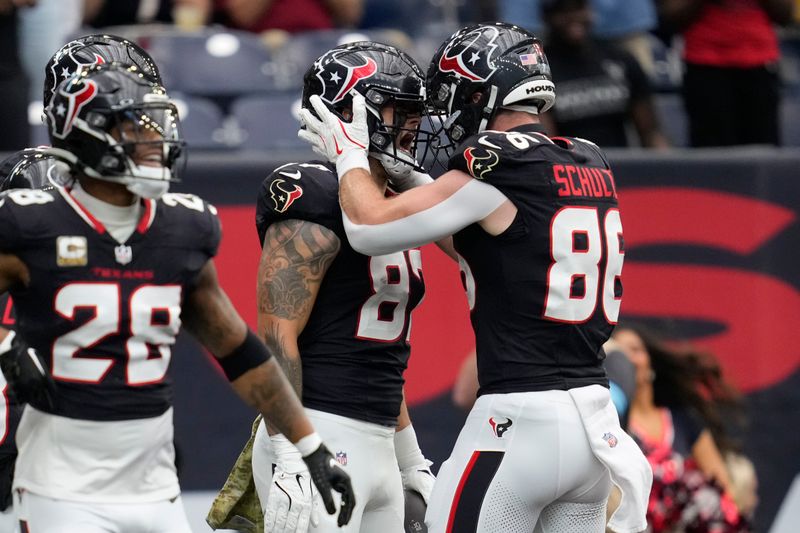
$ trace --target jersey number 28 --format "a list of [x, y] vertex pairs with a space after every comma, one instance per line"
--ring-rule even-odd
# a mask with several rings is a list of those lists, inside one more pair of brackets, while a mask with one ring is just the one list
[[[117, 335], [128, 338], [124, 345], [127, 355], [125, 371], [126, 384], [134, 386], [155, 383], [163, 379], [168, 367], [171, 356], [171, 347], [180, 328], [181, 287], [177, 285], [143, 285], [134, 290], [126, 302], [122, 299], [120, 286], [116, 283], [71, 283], [61, 288], [55, 296], [55, 311], [68, 320], [74, 320], [76, 311], [82, 308], [93, 309], [93, 317], [75, 329], [57, 338], [53, 346], [53, 360], [52, 373], [56, 379], [88, 383], [99, 383], [115, 363], [115, 359], [81, 357], [77, 352], [91, 348], [110, 336]], [[122, 307], [125, 303], [129, 306], [128, 323], [122, 324]], [[160, 357], [150, 357], [150, 346], [156, 347]]]

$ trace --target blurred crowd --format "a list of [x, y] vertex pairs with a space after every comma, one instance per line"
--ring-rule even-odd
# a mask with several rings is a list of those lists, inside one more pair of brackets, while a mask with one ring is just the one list
[[[396, 45], [405, 45], [424, 67], [433, 50], [425, 48], [426, 43], [441, 42], [441, 35], [468, 21], [501, 20], [522, 26], [543, 36], [557, 89], [557, 104], [545, 118], [550, 134], [586, 137], [605, 147], [637, 146], [660, 149], [672, 146], [795, 145], [800, 138], [793, 128], [796, 105], [791, 88], [795, 67], [792, 31], [794, 0], [484, 0], [477, 2], [449, 0], [183, 0], [0, 0], [0, 84], [4, 96], [0, 108], [6, 126], [0, 134], [0, 150], [16, 150], [36, 139], [28, 128], [37, 121], [36, 94], [29, 87], [39, 87], [44, 75], [39, 66], [45, 63], [50, 53], [86, 27], [119, 29], [139, 25], [189, 33], [214, 29], [263, 35], [265, 46], [292, 45], [292, 37], [344, 28], [361, 32], [390, 29]], [[782, 50], [792, 56], [781, 65]], [[125, 35], [136, 40], [136, 33]]]

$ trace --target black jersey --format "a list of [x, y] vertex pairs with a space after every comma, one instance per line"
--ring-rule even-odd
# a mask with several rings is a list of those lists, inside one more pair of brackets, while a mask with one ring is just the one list
[[420, 250], [416, 249], [373, 257], [363, 255], [350, 248], [343, 226], [341, 210], [338, 199], [338, 181], [332, 166], [313, 163], [286, 165], [273, 172], [263, 183], [258, 196], [256, 224], [261, 243], [270, 224], [281, 220], [298, 219], [316, 223], [334, 232], [341, 242], [340, 250], [325, 275], [308, 322], [298, 340], [303, 372], [303, 403], [306, 407], [383, 425], [395, 426], [402, 398], [403, 375], [410, 354], [409, 337], [412, 311], [422, 299], [424, 292]]
[[[11, 490], [13, 475], [14, 463], [17, 453], [15, 441], [16, 431], [24, 406], [19, 403], [7, 384], [1, 372], [0, 374], [0, 511], [4, 510], [11, 504]], [[6, 329], [14, 329], [15, 320], [13, 310], [13, 302], [7, 294], [1, 294], [0, 299], [0, 326]]]
[[[2, 396], [0, 396], [0, 463], [7, 458], [16, 456], [15, 436], [16, 430], [23, 407], [18, 401], [6, 382], [3, 376], [0, 372], [0, 389]], [[12, 299], [6, 294], [1, 294], [0, 299], [0, 327], [13, 331], [15, 322]]]
[[450, 159], [450, 168], [461, 170], [501, 190], [519, 210], [511, 226], [499, 236], [491, 236], [475, 223], [454, 235], [455, 248], [461, 256], [476, 337], [480, 394], [565, 389], [593, 384], [608, 385], [602, 363], [602, 345], [610, 335], [619, 312], [622, 288], [620, 280], [623, 256], [622, 231], [613, 176], [604, 155], [595, 144], [576, 138], [548, 139], [537, 126], [528, 125], [505, 132], [486, 131], [468, 139]]
[[182, 301], [193, 286], [200, 270], [216, 253], [221, 235], [215, 208], [194, 195], [166, 194], [159, 201], [145, 200], [143, 214], [133, 235], [121, 245], [65, 190], [18, 190], [10, 191], [0, 205], [0, 251], [17, 255], [30, 270], [29, 286], [12, 288], [17, 332], [47, 360], [57, 385], [58, 405], [53, 412], [41, 404], [33, 407], [65, 417], [103, 421], [155, 417], [168, 410], [172, 399], [171, 381], [167, 373], [173, 344], [179, 330]]

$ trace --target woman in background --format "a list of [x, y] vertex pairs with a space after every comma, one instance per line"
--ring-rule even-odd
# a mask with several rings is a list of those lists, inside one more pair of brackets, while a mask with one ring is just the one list
[[613, 338], [636, 367], [637, 375], [636, 393], [630, 407], [628, 432], [638, 441], [653, 468], [654, 480], [648, 512], [649, 527], [656, 533], [664, 531], [749, 531], [750, 527], [734, 503], [732, 482], [722, 454], [736, 449], [723, 424], [720, 409], [724, 407], [740, 408], [739, 394], [722, 378], [719, 365], [711, 356], [694, 352], [680, 353], [670, 350], [641, 330], [622, 326], [615, 330]]

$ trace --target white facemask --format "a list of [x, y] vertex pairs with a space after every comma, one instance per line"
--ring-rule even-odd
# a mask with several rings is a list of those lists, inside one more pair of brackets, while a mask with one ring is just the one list
[[127, 182], [126, 187], [131, 193], [146, 199], [158, 199], [169, 190], [169, 182], [162, 182], [150, 180], [145, 181], [145, 180], [140, 181]]
[[133, 176], [128, 177], [123, 180], [128, 190], [132, 193], [146, 199], [158, 199], [169, 190], [171, 176], [171, 172], [169, 168], [144, 166], [136, 165], [130, 162], [131, 172]]

